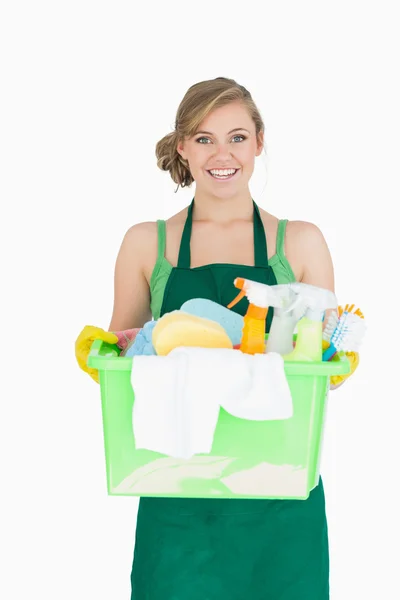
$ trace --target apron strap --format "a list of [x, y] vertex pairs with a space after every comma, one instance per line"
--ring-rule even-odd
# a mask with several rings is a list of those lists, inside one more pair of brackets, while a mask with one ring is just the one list
[[253, 199], [254, 211], [254, 259], [256, 267], [269, 267], [268, 258], [267, 241], [264, 227], [259, 210], [258, 206]]
[[191, 235], [192, 229], [192, 214], [194, 202], [194, 198], [189, 206], [186, 220], [182, 235], [178, 259], [177, 267], [189, 269], [191, 261], [190, 244]]
[[[258, 206], [253, 200], [254, 213], [253, 218], [254, 244], [254, 261], [256, 267], [268, 267], [268, 257], [267, 244], [265, 232]], [[177, 267], [189, 269], [191, 261], [190, 243], [192, 228], [192, 217], [194, 202], [194, 198], [189, 206], [186, 220], [182, 235], [178, 259]]]

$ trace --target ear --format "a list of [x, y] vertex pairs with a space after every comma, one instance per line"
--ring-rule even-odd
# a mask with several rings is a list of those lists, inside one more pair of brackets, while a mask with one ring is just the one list
[[181, 156], [185, 161], [186, 159], [185, 145], [183, 141], [179, 141], [177, 145], [177, 151]]
[[258, 157], [261, 153], [263, 149], [264, 141], [264, 134], [262, 131], [258, 134], [257, 141], [257, 145], [256, 156]]

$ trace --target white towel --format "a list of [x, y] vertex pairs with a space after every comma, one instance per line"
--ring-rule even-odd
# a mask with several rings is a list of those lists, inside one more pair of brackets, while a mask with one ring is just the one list
[[220, 407], [236, 417], [253, 420], [287, 419], [293, 415], [292, 398], [284, 370], [283, 356], [274, 353], [255, 355], [248, 355], [236, 350], [178, 347], [166, 356], [135, 356], [133, 360], [131, 380], [135, 395], [133, 414], [133, 426], [136, 448], [152, 450], [171, 457], [188, 459], [197, 454], [207, 454], [211, 452], [214, 434], [218, 419]]
[[[243, 371], [243, 383], [245, 388], [240, 394], [234, 393], [229, 396], [223, 396], [220, 400], [221, 406], [232, 415], [239, 418], [251, 420], [278, 420], [290, 418], [293, 414], [293, 404], [290, 390], [284, 370], [284, 361], [281, 355], [277, 353], [272, 353], [251, 355], [238, 352], [241, 371]], [[235, 376], [242, 377], [242, 373], [239, 370]]]

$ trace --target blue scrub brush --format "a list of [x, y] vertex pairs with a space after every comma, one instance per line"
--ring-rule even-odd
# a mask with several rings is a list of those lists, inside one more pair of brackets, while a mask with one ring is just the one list
[[365, 334], [366, 328], [363, 313], [358, 309], [353, 313], [354, 305], [346, 305], [345, 308], [339, 307], [339, 315], [332, 313], [329, 318], [323, 333], [323, 339], [329, 342], [329, 347], [323, 353], [322, 360], [327, 361], [331, 360], [337, 352], [357, 352]]
[[323, 340], [329, 343], [330, 344], [331, 339], [336, 328], [338, 323], [339, 317], [337, 313], [336, 312], [332, 312], [329, 317], [323, 330]]

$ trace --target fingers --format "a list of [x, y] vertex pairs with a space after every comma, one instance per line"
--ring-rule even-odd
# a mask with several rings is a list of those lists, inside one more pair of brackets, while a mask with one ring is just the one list
[[101, 330], [98, 335], [95, 339], [100, 339], [105, 342], [109, 344], [116, 344], [118, 341], [118, 336], [111, 332], [107, 332], [103, 330]]
[[355, 352], [345, 352], [346, 356], [350, 363], [350, 372], [343, 375], [339, 375], [331, 376], [330, 381], [331, 385], [337, 386], [342, 383], [347, 379], [354, 373], [357, 368], [359, 364], [359, 353]]
[[84, 327], [80, 333], [75, 343], [75, 355], [80, 368], [91, 376], [93, 380], [99, 383], [99, 377], [98, 370], [87, 367], [87, 361], [93, 341], [97, 339], [100, 339], [105, 342], [111, 344], [116, 344], [118, 338], [113, 332], [107, 332], [101, 328], [89, 325]]

